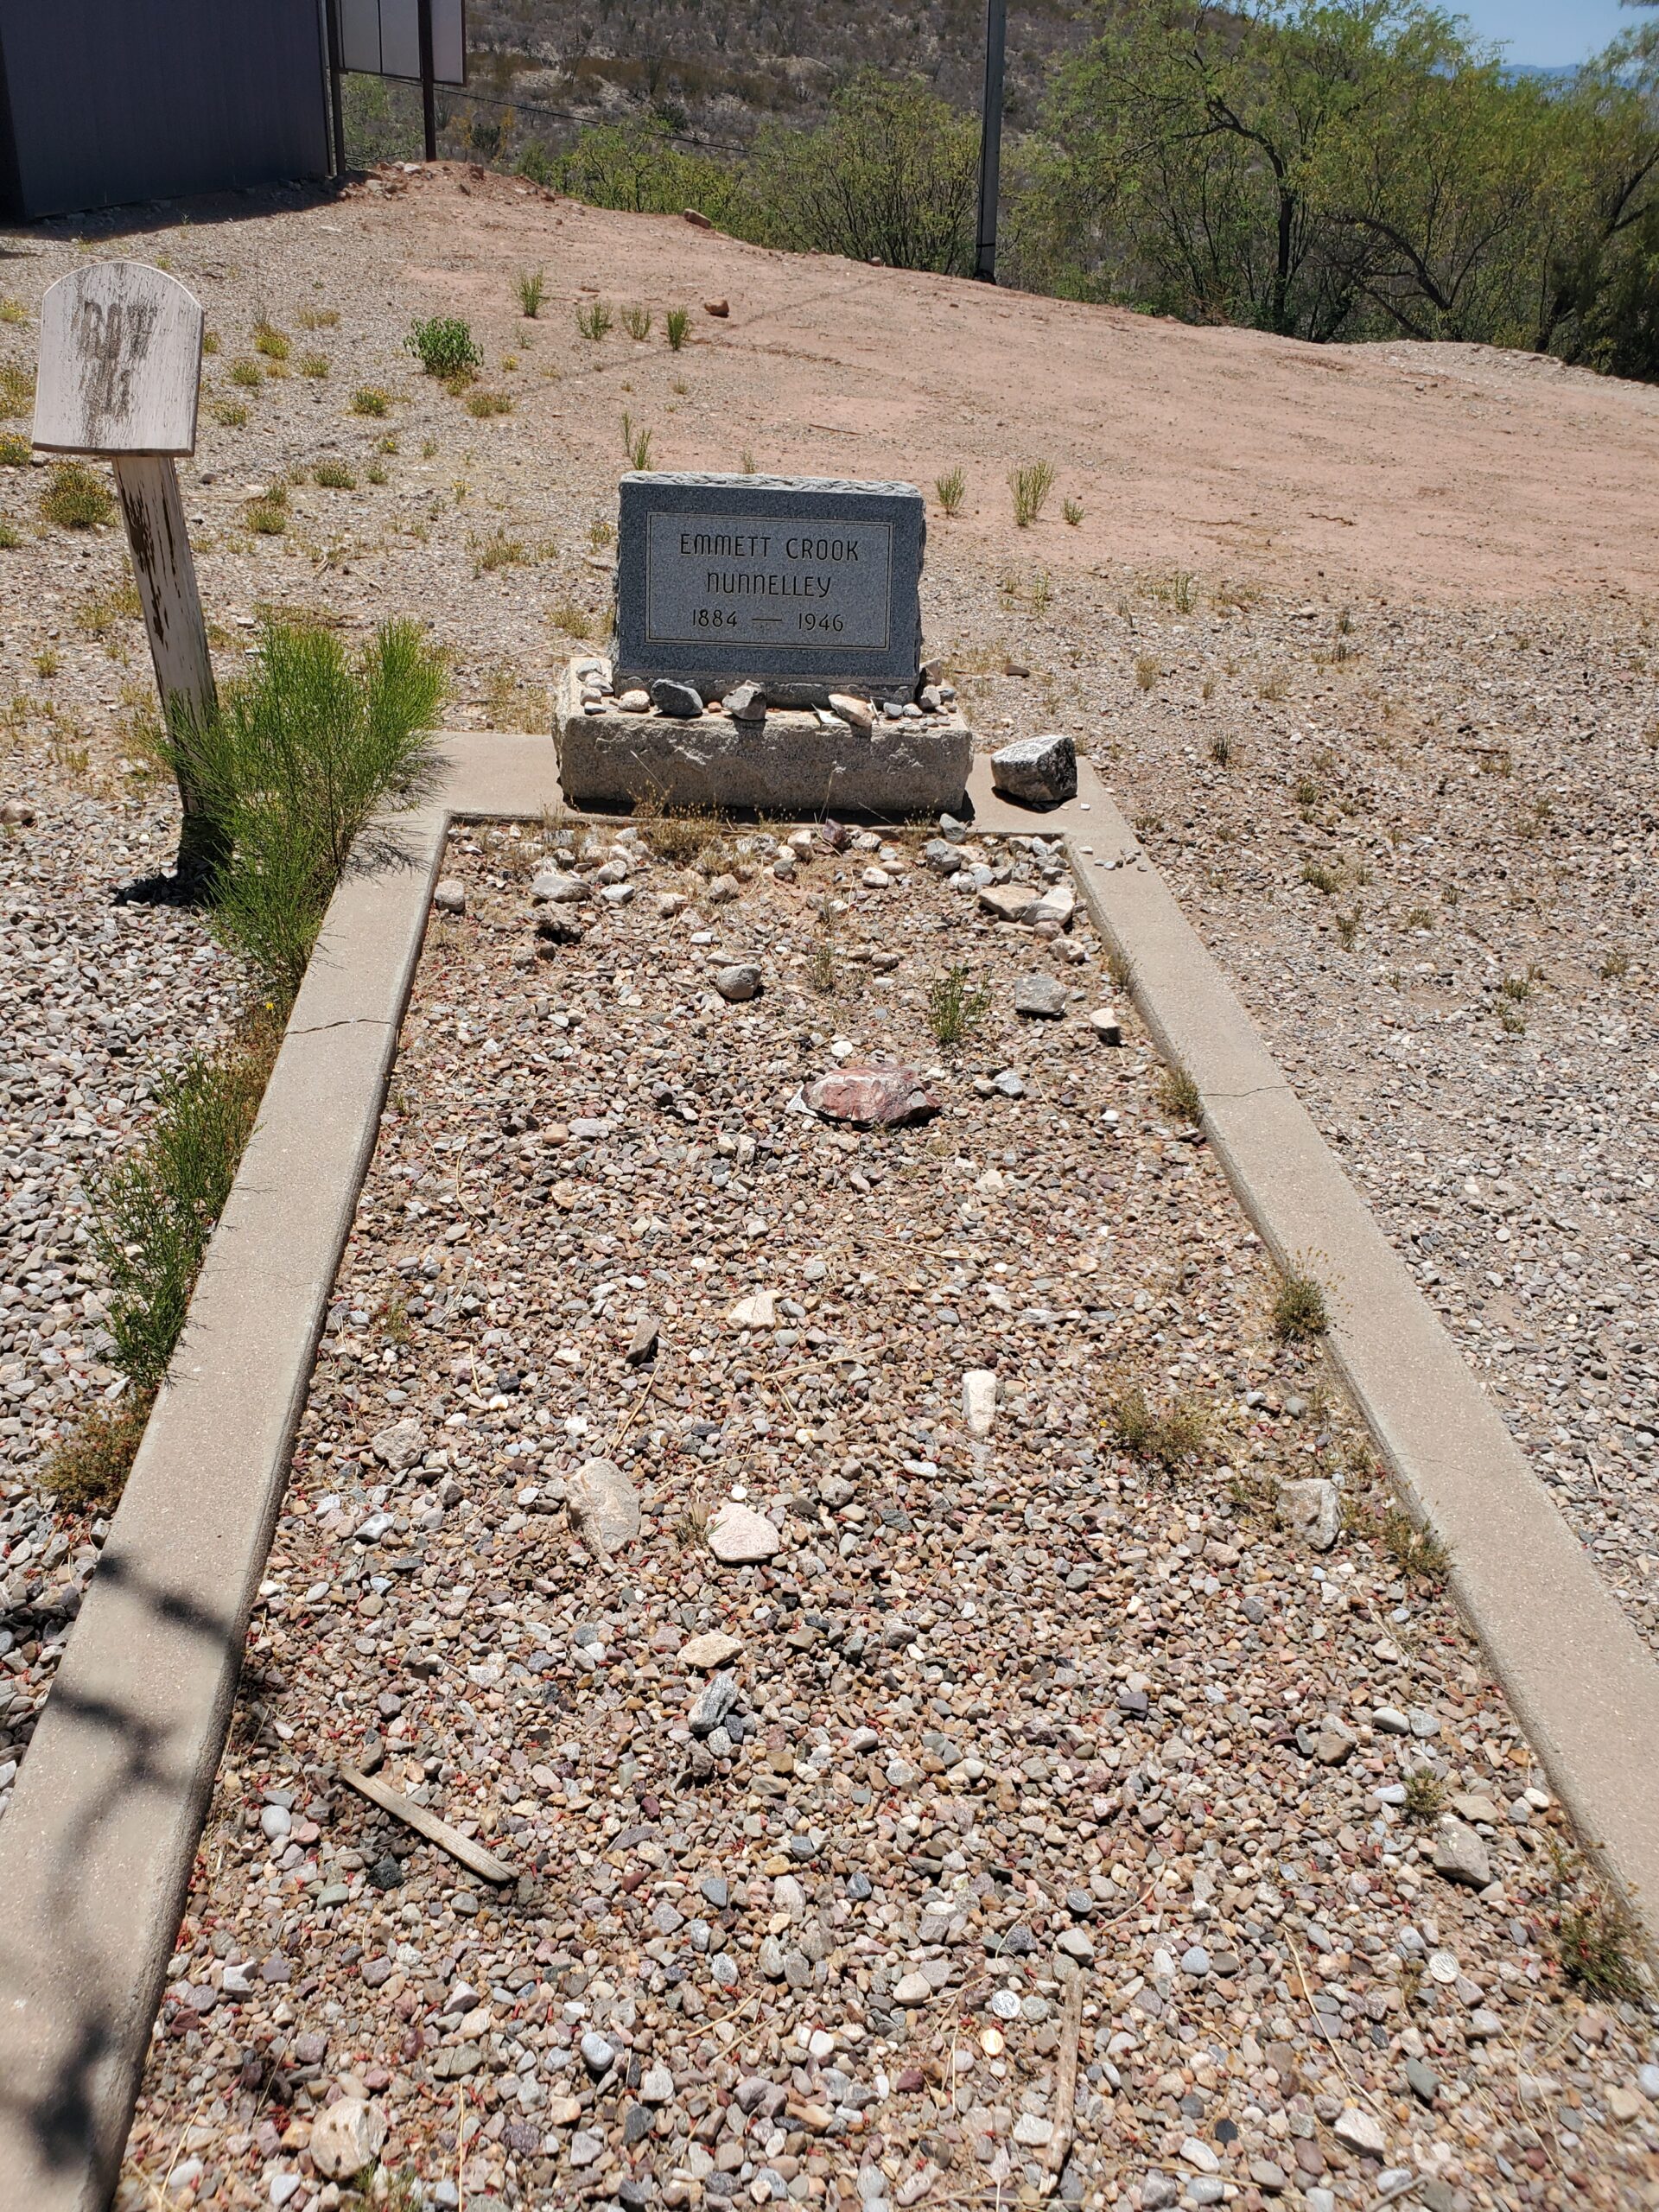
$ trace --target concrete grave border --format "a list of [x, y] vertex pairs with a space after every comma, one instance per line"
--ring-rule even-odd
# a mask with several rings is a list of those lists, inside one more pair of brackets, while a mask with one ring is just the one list
[[[442, 801], [402, 824], [406, 866], [346, 878], [336, 893], [191, 1306], [190, 1318], [0, 1829], [0, 2203], [41, 2212], [99, 2212], [113, 2189], [236, 1692], [246, 1630], [281, 1503], [322, 1323], [369, 1161], [450, 823], [535, 818], [560, 799], [548, 737], [459, 737]], [[1249, 1218], [1280, 1264], [1313, 1263], [1333, 1308], [1328, 1343], [1406, 1499], [1448, 1545], [1455, 1594], [1578, 1831], [1659, 1949], [1659, 1672], [1402, 1263], [1389, 1245], [1100, 781], [1084, 764], [1077, 801], [1043, 815], [997, 799], [982, 755], [969, 785], [981, 830], [1061, 836], [1095, 926], [1131, 964], [1134, 996], [1160, 1050], [1198, 1084], [1211, 1140]]]

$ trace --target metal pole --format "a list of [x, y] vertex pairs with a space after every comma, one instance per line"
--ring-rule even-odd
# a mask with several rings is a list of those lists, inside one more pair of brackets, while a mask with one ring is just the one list
[[982, 119], [977, 231], [974, 274], [979, 279], [995, 284], [999, 194], [1006, 24], [1006, 0], [988, 0], [985, 69]]
[[423, 118], [425, 160], [430, 163], [437, 159], [435, 76], [435, 56], [432, 0], [418, 0], [419, 53]]
[[327, 0], [326, 16], [328, 40], [334, 175], [339, 179], [346, 175], [346, 167], [344, 123], [341, 59], [342, 37], [338, 0]]

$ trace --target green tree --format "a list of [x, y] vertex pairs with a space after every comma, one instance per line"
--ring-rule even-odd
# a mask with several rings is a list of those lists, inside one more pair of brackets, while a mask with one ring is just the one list
[[867, 70], [836, 92], [829, 121], [813, 131], [771, 125], [758, 139], [750, 165], [749, 197], [760, 233], [777, 244], [911, 268], [965, 275], [972, 269], [979, 142], [978, 122], [932, 93], [920, 78], [888, 79]]
[[1022, 227], [1038, 253], [1064, 261], [1065, 239], [1076, 241], [1074, 288], [1087, 288], [1090, 264], [1096, 289], [1199, 320], [1241, 321], [1285, 334], [1328, 339], [1348, 323], [1374, 251], [1361, 234], [1337, 219], [1324, 189], [1341, 149], [1362, 141], [1402, 73], [1457, 67], [1465, 51], [1448, 17], [1413, 0], [1304, 0], [1289, 10], [1259, 0], [1241, 10], [1182, 0], [1159, 0], [1138, 11], [1105, 10], [1097, 36], [1055, 73], [1044, 126], [1048, 154], [1033, 188], [1050, 203]]

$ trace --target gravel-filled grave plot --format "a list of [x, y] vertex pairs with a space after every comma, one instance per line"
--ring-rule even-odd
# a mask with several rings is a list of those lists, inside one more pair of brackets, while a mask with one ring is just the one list
[[[1407, 2191], [1433, 2209], [1659, 2202], [1659, 2050], [1638, 1998], [1575, 1987], [1568, 1962], [1630, 1971], [1516, 1728], [1312, 1342], [1275, 1338], [1275, 1279], [1071, 904], [1059, 853], [1041, 842], [833, 842], [674, 822], [608, 830], [553, 823], [455, 836], [326, 1336], [130, 2143], [121, 2202], [331, 2208], [364, 2194], [400, 2206], [1033, 2204], [1365, 2206]], [[506, 1861], [512, 1881], [482, 1882], [338, 1777], [353, 1762]], [[861, 1131], [812, 1112], [819, 1077], [887, 1058], [914, 1122]]]

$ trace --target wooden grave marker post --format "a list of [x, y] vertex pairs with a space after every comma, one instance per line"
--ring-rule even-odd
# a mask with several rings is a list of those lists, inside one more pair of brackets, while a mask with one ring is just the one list
[[[100, 260], [54, 282], [42, 298], [33, 443], [37, 451], [104, 455], [112, 464], [166, 727], [175, 738], [209, 720], [217, 707], [214, 678], [175, 461], [194, 452], [204, 327], [202, 306], [182, 283], [149, 264]], [[187, 772], [179, 776], [183, 815], [177, 866], [181, 884], [191, 888], [219, 856], [218, 829]]]

